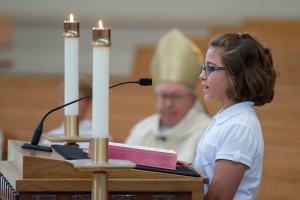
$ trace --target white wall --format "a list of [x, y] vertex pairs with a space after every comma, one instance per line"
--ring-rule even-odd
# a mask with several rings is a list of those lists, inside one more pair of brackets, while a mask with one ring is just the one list
[[12, 16], [14, 23], [14, 47], [9, 51], [0, 53], [12, 58], [14, 63], [13, 67], [0, 69], [0, 73], [51, 74], [63, 74], [64, 69], [63, 64], [64, 55], [63, 30], [63, 21], [67, 19], [69, 14], [72, 12], [76, 19], [80, 21], [80, 70], [83, 72], [92, 72], [92, 49], [91, 45], [92, 35], [92, 27], [97, 25], [97, 20], [102, 19], [105, 26], [111, 27], [112, 35], [112, 39], [110, 73], [115, 76], [127, 76], [131, 73], [135, 47], [140, 44], [148, 44], [155, 45], [161, 36], [172, 27], [179, 27], [186, 35], [199, 35], [203, 34], [208, 30], [210, 26], [219, 25], [235, 25], [241, 23], [244, 19], [251, 18], [296, 19], [300, 19], [300, 1], [294, 0], [254, 0], [250, 1], [240, 0], [201, 0], [203, 1], [189, 0], [182, 1], [168, 0], [163, 1], [153, 0], [149, 1], [143, 0], [102, 1], [90, 0], [63, 0], [65, 1], [55, 0], [40, 1], [32, 0], [21, 1], [11, 0], [0, 0], [0, 15]]

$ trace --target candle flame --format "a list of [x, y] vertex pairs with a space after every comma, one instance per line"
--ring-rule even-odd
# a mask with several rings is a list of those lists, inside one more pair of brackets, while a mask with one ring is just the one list
[[103, 25], [101, 20], [99, 20], [99, 28], [102, 29], [103, 29]]
[[70, 17], [70, 22], [73, 22], [74, 20], [73, 14], [71, 12], [69, 19]]

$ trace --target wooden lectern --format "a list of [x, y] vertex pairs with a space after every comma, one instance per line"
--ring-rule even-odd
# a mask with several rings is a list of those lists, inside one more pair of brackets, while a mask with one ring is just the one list
[[[62, 200], [66, 199], [75, 200], [82, 200], [91, 199], [91, 192], [92, 188], [91, 173], [78, 170], [71, 165], [68, 161], [55, 151], [49, 152], [45, 152], [26, 149], [20, 147], [25, 142], [8, 140], [8, 161], [0, 161], [1, 181], [1, 195], [2, 199], [11, 200], [15, 199], [24, 200], [34, 199], [35, 200]], [[108, 175], [108, 198], [114, 200], [180, 200], [198, 200], [203, 199], [203, 184], [207, 183], [207, 179], [201, 177], [197, 177], [141, 170], [134, 168], [111, 169], [107, 170]]]

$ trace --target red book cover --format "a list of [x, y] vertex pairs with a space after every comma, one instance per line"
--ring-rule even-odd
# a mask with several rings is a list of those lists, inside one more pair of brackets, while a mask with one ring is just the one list
[[[135, 145], [131, 145], [119, 143], [109, 142], [108, 157], [110, 159], [128, 160], [138, 165], [142, 165], [144, 166], [161, 168], [175, 170], [176, 168], [177, 159], [177, 155], [175, 151], [157, 148], [147, 147]], [[89, 152], [92, 152], [90, 148]]]

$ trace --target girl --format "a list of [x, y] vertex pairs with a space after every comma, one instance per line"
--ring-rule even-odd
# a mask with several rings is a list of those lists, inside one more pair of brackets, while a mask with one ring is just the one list
[[262, 166], [264, 150], [264, 143], [260, 123], [257, 117], [253, 106], [261, 106], [272, 101], [274, 96], [274, 87], [277, 75], [273, 67], [273, 62], [271, 53], [269, 49], [264, 47], [260, 42], [248, 33], [240, 34], [242, 33], [235, 34], [230, 33], [217, 36], [210, 41], [208, 50], [206, 54], [205, 61], [200, 78], [206, 100], [213, 101], [218, 101], [221, 105], [221, 110], [214, 116], [211, 124], [198, 144], [197, 153], [194, 163], [194, 166], [208, 177], [210, 182], [204, 189], [205, 195], [205, 199], [229, 199], [242, 200], [255, 199], [260, 185], [262, 174]]

